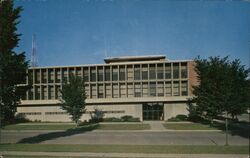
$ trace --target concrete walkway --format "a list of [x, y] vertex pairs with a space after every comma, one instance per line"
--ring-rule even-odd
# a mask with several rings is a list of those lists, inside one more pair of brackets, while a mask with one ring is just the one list
[[0, 151], [0, 155], [4, 157], [4, 155], [8, 155], [31, 156], [47, 156], [70, 157], [80, 157], [78, 156], [87, 157], [95, 157], [122, 158], [247, 158], [248, 156], [249, 155], [244, 155], [224, 154], [160, 154], [140, 153], [98, 153], [78, 152], [30, 152], [10, 151]]
[[150, 131], [166, 131], [165, 127], [163, 125], [164, 121], [144, 121], [144, 123], [149, 124], [151, 128], [150, 127]]

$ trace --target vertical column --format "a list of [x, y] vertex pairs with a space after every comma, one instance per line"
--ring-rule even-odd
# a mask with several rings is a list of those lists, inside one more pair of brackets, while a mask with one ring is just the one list
[[165, 67], [166, 63], [164, 61], [163, 66], [163, 94], [164, 92], [163, 96], [166, 97], [166, 95], [165, 92], [166, 94], [165, 89], [165, 80], [166, 82], [165, 73]]
[[47, 76], [46, 82], [47, 96], [47, 100], [49, 100], [49, 88], [48, 83], [49, 77], [48, 68], [44, 69], [46, 70], [46, 78]]

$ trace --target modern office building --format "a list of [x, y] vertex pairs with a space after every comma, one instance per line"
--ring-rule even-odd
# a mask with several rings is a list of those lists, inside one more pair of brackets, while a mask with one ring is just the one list
[[104, 58], [105, 64], [84, 65], [70, 66], [36, 67], [28, 69], [27, 83], [33, 86], [27, 93], [26, 97], [22, 101], [16, 112], [31, 120], [52, 121], [62, 121], [60, 122], [70, 121], [69, 115], [60, 108], [60, 90], [62, 86], [62, 80], [68, 78], [71, 73], [85, 79], [85, 89], [87, 97], [86, 102], [86, 113], [83, 113], [82, 120], [89, 120], [95, 108], [104, 112], [104, 117], [120, 117], [125, 115], [129, 115], [140, 118], [140, 120], [166, 120], [179, 114], [187, 114], [187, 99], [192, 97], [192, 85], [197, 84], [196, 75], [194, 69], [194, 61], [190, 60], [168, 60], [165, 56], [159, 55], [155, 56], [136, 56], [130, 57]]

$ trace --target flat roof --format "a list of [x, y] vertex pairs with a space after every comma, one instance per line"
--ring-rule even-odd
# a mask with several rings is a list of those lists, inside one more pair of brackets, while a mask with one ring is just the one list
[[115, 57], [109, 57], [104, 59], [105, 63], [110, 64], [108, 63], [124, 62], [139, 61], [149, 61], [162, 60], [166, 60], [166, 56], [162, 55], [148, 55], [146, 56], [131, 56]]

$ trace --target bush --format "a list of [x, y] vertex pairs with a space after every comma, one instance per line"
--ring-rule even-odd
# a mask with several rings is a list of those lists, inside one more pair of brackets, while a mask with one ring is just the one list
[[187, 121], [188, 119], [189, 118], [185, 115], [180, 114], [180, 115], [175, 116], [177, 117], [173, 117], [169, 119], [167, 120], [169, 121], [177, 122], [180, 121]]
[[139, 118], [135, 118], [131, 116], [127, 115], [126, 115], [124, 116], [123, 116], [120, 118], [113, 117], [105, 118], [102, 120], [105, 122], [140, 122], [140, 119]]
[[113, 117], [108, 117], [110, 118], [104, 118], [103, 121], [106, 122], [122, 122], [122, 119]]

